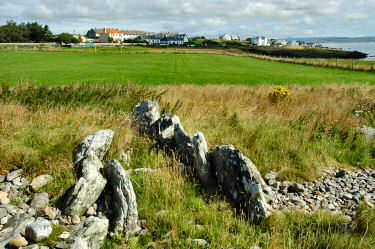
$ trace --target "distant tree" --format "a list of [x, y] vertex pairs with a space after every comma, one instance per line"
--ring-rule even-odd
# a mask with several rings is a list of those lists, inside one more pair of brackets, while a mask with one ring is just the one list
[[24, 41], [23, 32], [17, 24], [13, 21], [7, 21], [7, 24], [2, 26], [0, 26], [0, 42], [20, 42]]
[[63, 43], [67, 44], [72, 43], [73, 36], [71, 34], [67, 33], [61, 33], [61, 34], [57, 36], [56, 41], [56, 42]]
[[0, 26], [0, 42], [39, 42], [50, 41], [52, 38], [52, 34], [49, 29], [48, 25], [43, 26], [36, 22], [30, 23], [22, 23], [18, 25], [13, 21], [8, 21], [6, 25]]

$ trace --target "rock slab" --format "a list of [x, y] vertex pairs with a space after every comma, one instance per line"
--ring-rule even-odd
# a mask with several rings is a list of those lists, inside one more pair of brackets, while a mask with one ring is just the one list
[[104, 189], [107, 181], [101, 174], [98, 170], [103, 167], [98, 157], [96, 156], [95, 151], [91, 150], [88, 153], [82, 163], [82, 175], [79, 179], [75, 185], [69, 192], [64, 202], [64, 213], [71, 216], [75, 215], [82, 216], [98, 199], [100, 195]]
[[108, 219], [102, 219], [95, 217], [89, 217], [72, 228], [70, 232], [71, 236], [69, 243], [69, 248], [90, 249], [100, 249], [108, 232], [109, 223]]
[[154, 136], [153, 124], [160, 118], [159, 105], [157, 101], [145, 101], [135, 106], [133, 110], [133, 114], [132, 125], [138, 128], [139, 132], [146, 135], [150, 136]]
[[217, 183], [222, 186], [225, 193], [231, 199], [241, 208], [242, 208], [249, 219], [255, 222], [259, 222], [260, 221], [269, 215], [268, 210], [269, 209], [264, 197], [262, 187], [266, 185], [260, 174], [254, 164], [238, 150], [237, 150], [231, 145], [224, 146], [216, 146], [212, 152], [212, 159], [215, 170], [214, 175], [216, 175]]
[[131, 236], [138, 231], [138, 216], [136, 198], [129, 174], [123, 168], [120, 163], [116, 160], [112, 160], [107, 162], [106, 169], [107, 173], [108, 181], [112, 190], [113, 196], [112, 204], [114, 211], [114, 217], [111, 226], [111, 230], [117, 235], [124, 235], [127, 240]]

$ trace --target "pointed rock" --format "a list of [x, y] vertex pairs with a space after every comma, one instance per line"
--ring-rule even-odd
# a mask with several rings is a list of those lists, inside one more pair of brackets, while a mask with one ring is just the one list
[[80, 144], [75, 150], [73, 154], [74, 162], [75, 165], [77, 169], [78, 173], [81, 173], [81, 164], [84, 159], [85, 159], [89, 152], [93, 152], [99, 160], [100, 161], [102, 160], [112, 142], [113, 137], [115, 133], [111, 130], [101, 130], [96, 133], [92, 135], [87, 136]]
[[75, 185], [70, 191], [67, 196], [64, 203], [65, 208], [64, 213], [68, 215], [77, 215], [82, 216], [98, 199], [100, 195], [104, 189], [107, 181], [101, 174], [98, 170], [103, 167], [101, 163], [96, 155], [93, 151], [88, 151], [86, 156], [82, 163], [83, 167], [82, 175], [79, 179]]
[[133, 110], [133, 116], [132, 125], [138, 128], [139, 132], [143, 134], [145, 134], [149, 136], [153, 136], [154, 135], [153, 124], [160, 118], [159, 105], [157, 101], [145, 101], [135, 106]]
[[193, 138], [194, 149], [195, 155], [195, 160], [194, 167], [196, 171], [200, 181], [203, 185], [208, 185], [211, 181], [211, 171], [210, 167], [208, 159], [207, 161], [208, 155], [208, 150], [206, 141], [204, 136], [201, 132], [197, 132]]
[[106, 168], [108, 180], [113, 193], [113, 197], [112, 204], [114, 211], [114, 218], [111, 225], [111, 230], [117, 235], [124, 235], [126, 239], [127, 239], [139, 230], [138, 225], [138, 216], [136, 198], [129, 174], [123, 168], [120, 163], [116, 160], [112, 160], [107, 162]]
[[268, 207], [265, 200], [262, 189], [265, 183], [257, 169], [250, 159], [244, 156], [240, 151], [235, 149], [232, 145], [228, 145], [224, 146], [216, 146], [212, 153], [212, 159], [215, 166], [215, 173], [218, 185], [221, 185], [224, 191], [230, 199], [231, 199], [241, 208], [242, 208], [250, 220], [257, 222], [268, 216]]

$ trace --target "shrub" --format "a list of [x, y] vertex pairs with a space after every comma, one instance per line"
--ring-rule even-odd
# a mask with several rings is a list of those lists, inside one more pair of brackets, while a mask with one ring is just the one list
[[280, 101], [288, 96], [290, 96], [290, 90], [286, 89], [281, 86], [275, 86], [272, 91], [269, 92], [269, 96], [271, 101], [274, 102]]

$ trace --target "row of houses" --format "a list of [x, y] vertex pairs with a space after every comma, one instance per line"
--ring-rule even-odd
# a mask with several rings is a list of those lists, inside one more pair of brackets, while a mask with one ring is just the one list
[[222, 34], [224, 35], [220, 35], [219, 38], [221, 40], [225, 41], [229, 41], [233, 40], [238, 41], [240, 40], [240, 37], [238, 35], [232, 34], [233, 35], [227, 34]]
[[136, 42], [140, 42], [145, 41], [150, 45], [163, 45], [167, 46], [172, 45], [182, 45], [186, 42], [188, 42], [188, 38], [186, 34], [172, 33], [158, 33], [141, 31], [133, 30], [120, 30], [112, 28], [107, 28], [99, 29], [91, 29], [87, 32], [86, 37], [96, 40], [100, 42], [107, 42], [111, 40], [115, 42], [122, 42], [127, 40], [131, 40]]

